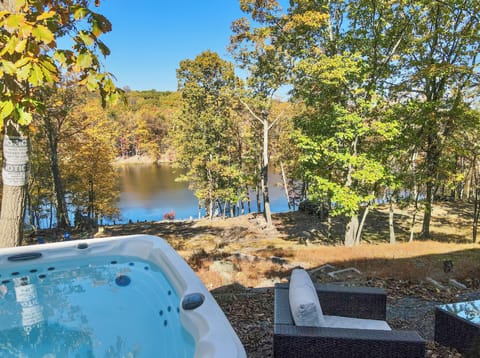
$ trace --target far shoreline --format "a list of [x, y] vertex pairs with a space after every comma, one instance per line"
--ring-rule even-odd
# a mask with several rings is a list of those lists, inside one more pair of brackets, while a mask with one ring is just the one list
[[173, 164], [174, 162], [171, 155], [170, 156], [168, 153], [160, 155], [162, 156], [158, 159], [154, 159], [153, 157], [146, 155], [136, 155], [129, 157], [125, 158], [119, 157], [115, 158], [111, 165], [118, 166], [141, 165], [146, 165], [163, 164], [167, 163], [168, 164]]

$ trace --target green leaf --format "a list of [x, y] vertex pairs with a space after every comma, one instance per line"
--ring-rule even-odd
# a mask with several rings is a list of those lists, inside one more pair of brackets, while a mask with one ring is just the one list
[[13, 36], [9, 38], [9, 39], [0, 53], [0, 56], [2, 56], [7, 53], [11, 55], [13, 54], [15, 50], [16, 40], [17, 38]]
[[79, 20], [85, 18], [90, 12], [91, 11], [86, 8], [82, 7], [78, 7], [74, 12], [74, 18], [75, 20]]
[[12, 14], [8, 15], [4, 22], [4, 26], [7, 30], [8, 31], [13, 31], [19, 28], [21, 23], [25, 22], [25, 18], [23, 14]]
[[31, 68], [31, 64], [26, 64], [16, 71], [17, 78], [19, 81], [23, 81], [27, 79], [29, 75]]
[[43, 61], [40, 68], [41, 68], [43, 75], [44, 79], [47, 83], [52, 84], [56, 81], [58, 80], [57, 72], [55, 67], [51, 65], [49, 61]]
[[78, 55], [76, 63], [78, 67], [82, 68], [80, 69], [85, 69], [90, 67], [92, 65], [93, 59], [90, 53], [86, 52], [82, 53], [81, 53]]
[[4, 60], [0, 62], [0, 64], [3, 68], [4, 72], [8, 74], [14, 74], [16, 70], [15, 64], [7, 60]]
[[16, 61], [14, 65], [18, 69], [22, 67], [28, 63], [32, 60], [30, 57], [23, 57]]
[[16, 44], [15, 48], [15, 52], [20, 53], [24, 52], [25, 49], [27, 44], [27, 39], [23, 39]]
[[85, 31], [80, 31], [79, 33], [79, 37], [86, 46], [90, 46], [93, 45], [94, 41], [93, 37], [91, 37], [89, 33]]
[[33, 64], [32, 67], [32, 69], [28, 78], [28, 81], [34, 86], [38, 86], [42, 85], [43, 80], [44, 76], [42, 71], [39, 65], [35, 64]]
[[56, 51], [53, 56], [54, 59], [59, 62], [61, 66], [66, 66], [67, 64], [67, 59], [64, 51]]
[[47, 76], [48, 72], [49, 73], [56, 76], [57, 72], [57, 69], [55, 65], [51, 59], [49, 58], [45, 58], [44, 60], [40, 62], [41, 65], [43, 69], [44, 74]]
[[52, 11], [48, 11], [43, 13], [38, 16], [37, 16], [36, 20], [39, 21], [40, 21], [54, 17], [56, 14], [56, 12]]
[[47, 44], [51, 43], [54, 39], [54, 35], [46, 26], [40, 25], [38, 25], [32, 29], [32, 35], [39, 41], [41, 41]]
[[99, 86], [98, 81], [95, 75], [94, 74], [90, 74], [86, 79], [87, 90], [92, 91], [97, 90]]
[[3, 101], [1, 102], [0, 103], [0, 120], [2, 121], [9, 116], [12, 112], [14, 108], [13, 102], [11, 101]]
[[31, 113], [24, 111], [24, 110], [19, 104], [17, 107], [18, 115], [19, 113], [18, 123], [23, 126], [27, 126], [33, 121], [33, 117]]

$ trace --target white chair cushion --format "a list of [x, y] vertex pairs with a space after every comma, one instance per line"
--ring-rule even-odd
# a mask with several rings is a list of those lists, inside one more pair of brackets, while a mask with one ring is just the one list
[[294, 269], [291, 275], [289, 289], [289, 300], [291, 313], [296, 326], [308, 326], [319, 327], [324, 326], [325, 321], [314, 285], [308, 273], [302, 269]]
[[391, 330], [391, 329], [387, 322], [380, 320], [363, 319], [346, 317], [340, 316], [334, 316], [324, 315], [324, 327], [335, 328], [361, 329], [374, 330]]

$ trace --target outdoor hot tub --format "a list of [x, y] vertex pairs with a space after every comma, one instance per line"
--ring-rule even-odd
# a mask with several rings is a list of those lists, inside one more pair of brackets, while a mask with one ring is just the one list
[[163, 240], [155, 236], [136, 235], [128, 236], [65, 242], [5, 249], [0, 249], [0, 357], [104, 357], [108, 358], [205, 357], [232, 358], [247, 357], [240, 341], [220, 308], [204, 285], [182, 258]]

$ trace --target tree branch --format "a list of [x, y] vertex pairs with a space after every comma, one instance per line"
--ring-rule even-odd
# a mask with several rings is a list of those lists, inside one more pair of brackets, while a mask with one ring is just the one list
[[285, 111], [286, 110], [282, 110], [282, 111], [273, 122], [269, 125], [268, 130], [269, 130], [275, 125], [278, 120], [280, 120]]
[[263, 124], [263, 120], [254, 113], [252, 109], [248, 106], [248, 104], [240, 99], [239, 101], [243, 104], [253, 117], [258, 120]]

